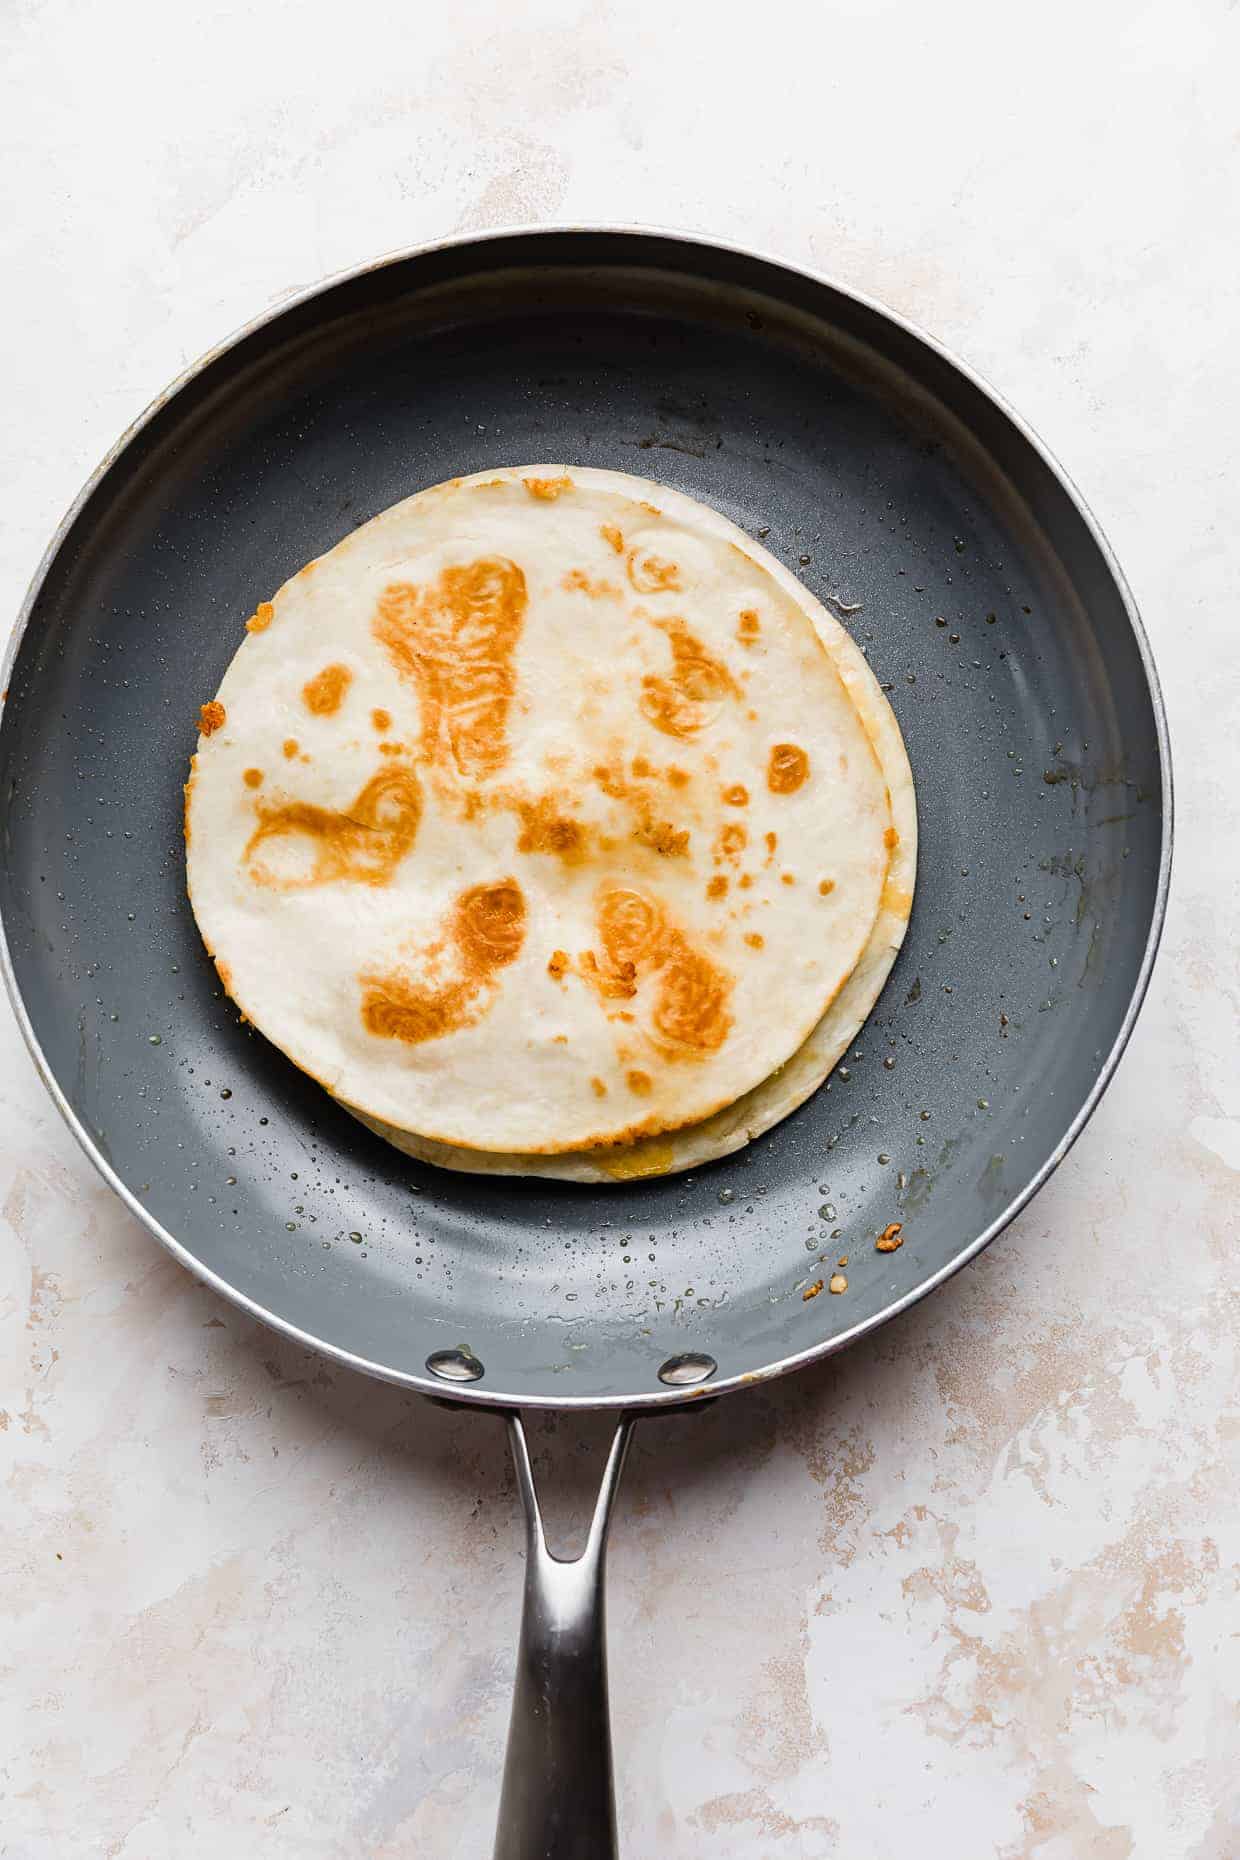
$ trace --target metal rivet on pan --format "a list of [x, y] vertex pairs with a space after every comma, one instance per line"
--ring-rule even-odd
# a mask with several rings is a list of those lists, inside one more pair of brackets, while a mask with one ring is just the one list
[[668, 1358], [657, 1371], [659, 1379], [666, 1384], [674, 1386], [688, 1386], [703, 1382], [716, 1372], [718, 1365], [710, 1355], [695, 1353], [685, 1353]]
[[433, 1375], [442, 1380], [453, 1382], [472, 1382], [481, 1378], [484, 1373], [484, 1366], [468, 1347], [463, 1346], [434, 1352], [426, 1360], [426, 1368]]

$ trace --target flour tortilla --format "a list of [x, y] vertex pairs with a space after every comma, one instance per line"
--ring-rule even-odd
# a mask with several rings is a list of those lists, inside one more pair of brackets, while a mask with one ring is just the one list
[[[193, 909], [231, 995], [261, 1029], [353, 1111], [404, 1147], [450, 1166], [603, 1178], [681, 1167], [736, 1146], [813, 1090], [874, 996], [908, 912], [913, 794], [894, 721], [861, 656], [790, 575], [717, 514], [663, 488], [617, 474], [544, 466], [454, 480], [384, 513], [293, 579], [257, 615], [211, 706], [187, 793], [188, 874]], [[657, 923], [653, 952], [630, 973], [600, 945], [605, 899], [616, 894]], [[443, 606], [462, 562], [488, 565], [465, 590], [472, 688], [463, 695], [445, 671]], [[771, 792], [767, 770], [793, 746], [810, 773], [792, 792]], [[484, 889], [480, 941], [461, 930], [462, 901]], [[721, 850], [721, 835], [740, 824], [747, 844]], [[428, 1035], [428, 1003], [448, 1021]], [[475, 942], [486, 961], [467, 974]]]
[[[803, 1044], [785, 1064], [729, 1106], [695, 1126], [609, 1150], [537, 1158], [466, 1151], [428, 1141], [363, 1116], [360, 1121], [413, 1158], [445, 1168], [480, 1173], [539, 1176], [582, 1183], [615, 1182], [690, 1170], [737, 1151], [792, 1113], [820, 1087], [851, 1046], [883, 990], [907, 931], [916, 880], [918, 828], [916, 798], [911, 768], [897, 720], [870, 664], [842, 624], [770, 553], [747, 538], [746, 552], [800, 601], [850, 693], [884, 772], [897, 840], [871, 934], [855, 969]], [[671, 516], [688, 500], [660, 485], [657, 497]]]

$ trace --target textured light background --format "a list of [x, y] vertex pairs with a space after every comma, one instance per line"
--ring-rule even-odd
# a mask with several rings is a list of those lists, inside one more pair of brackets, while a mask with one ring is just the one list
[[[697, 228], [787, 254], [888, 300], [987, 372], [1066, 461], [1112, 537], [1153, 635], [1178, 748], [1178, 866], [1168, 934], [1145, 1015], [1110, 1094], [1065, 1168], [986, 1257], [868, 1349], [783, 1385], [638, 1436], [613, 1549], [611, 1634], [621, 1821], [630, 1860], [1234, 1860], [1240, 1852], [1236, 1195], [1240, 1165], [1238, 824], [1240, 7], [1214, 0], [786, 4], [572, 0], [467, 5], [8, 0], [1, 19], [0, 608], [9, 615], [61, 511], [115, 435], [185, 362], [257, 310], [333, 269], [440, 233], [521, 220], [631, 219]], [[499, 1423], [459, 1419], [319, 1365], [244, 1320], [173, 1265], [97, 1182], [45, 1101], [5, 1009], [0, 1011], [0, 1559], [0, 1853], [8, 1860], [475, 1860], [489, 1845], [514, 1646], [522, 1547]], [[554, 1484], [580, 1494], [600, 1432], [542, 1432]]]

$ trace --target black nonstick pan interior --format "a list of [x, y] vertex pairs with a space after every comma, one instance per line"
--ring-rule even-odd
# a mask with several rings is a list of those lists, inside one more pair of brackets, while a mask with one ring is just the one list
[[[1169, 833], [1164, 723], [1142, 634], [1115, 568], [1082, 506], [1036, 444], [973, 379], [906, 327], [843, 292], [759, 259], [671, 237], [605, 232], [508, 235], [404, 256], [320, 290], [209, 358], [138, 426], [61, 530], [13, 657], [0, 737], [3, 844], [0, 897], [15, 990], [50, 1080], [87, 1143], [148, 1222], [198, 1269], [278, 1323], [381, 1374], [433, 1389], [427, 1355], [465, 1345], [482, 1369], [466, 1397], [531, 1405], [683, 1400], [656, 1372], [677, 1352], [708, 1353], [720, 1389], [837, 1345], [928, 1288], [1003, 1224], [1062, 1155], [1106, 1080], [1142, 995], [1165, 897]], [[389, 1151], [286, 1062], [223, 1001], [185, 900], [180, 805], [199, 703], [213, 692], [257, 600], [352, 528], [423, 485], [490, 466], [562, 460], [641, 473], [706, 500], [767, 544], [848, 623], [892, 696], [918, 783], [921, 841], [918, 894], [906, 946], [855, 1051], [807, 1107], [743, 1153], [685, 1176], [593, 1189], [440, 1173]], [[847, 1293], [803, 1296], [847, 1255]], [[875, 1233], [902, 1220], [904, 1248], [877, 1254]]]

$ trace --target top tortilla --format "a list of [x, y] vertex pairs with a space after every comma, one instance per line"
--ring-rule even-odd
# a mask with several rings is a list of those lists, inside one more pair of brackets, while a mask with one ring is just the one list
[[474, 1166], [609, 1150], [666, 1138], [725, 1113], [796, 1057], [867, 952], [902, 845], [866, 702], [887, 708], [867, 672], [840, 663], [798, 583], [723, 518], [686, 498], [621, 474], [547, 466], [481, 474], [418, 494], [364, 526], [261, 604], [205, 718], [187, 796], [188, 872], [193, 908], [228, 989], [250, 1020], [354, 1111], [412, 1139], [474, 1154]]
[[[897, 839], [872, 932], [857, 966], [803, 1044], [787, 1063], [734, 1103], [695, 1126], [610, 1149], [539, 1157], [470, 1151], [429, 1141], [361, 1116], [368, 1127], [415, 1159], [453, 1170], [514, 1175], [534, 1175], [584, 1183], [620, 1182], [696, 1168], [739, 1150], [793, 1112], [817, 1090], [848, 1051], [881, 994], [907, 931], [916, 880], [918, 831], [916, 797], [911, 768], [897, 720], [871, 666], [843, 625], [771, 554], [748, 539], [746, 551], [802, 603], [854, 702], [885, 775]], [[661, 485], [656, 495], [670, 515], [687, 499]]]

